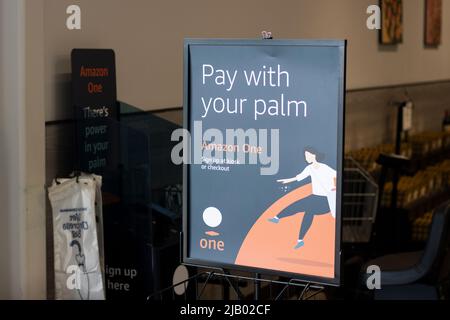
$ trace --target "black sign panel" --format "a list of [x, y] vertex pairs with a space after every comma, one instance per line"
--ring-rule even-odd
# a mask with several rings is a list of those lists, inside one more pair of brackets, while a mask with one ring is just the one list
[[341, 40], [247, 40], [187, 39], [185, 43], [184, 122], [192, 137], [190, 147], [191, 163], [185, 166], [183, 217], [184, 249], [184, 262], [188, 264], [272, 274], [324, 284], [338, 285], [340, 281], [341, 184], [343, 151], [346, 41]]
[[[120, 169], [120, 134], [118, 118], [119, 114], [117, 101], [116, 86], [115, 55], [113, 50], [93, 49], [73, 49], [72, 54], [72, 105], [74, 109], [76, 124], [76, 170], [97, 174], [103, 176], [102, 194], [103, 200], [103, 223], [105, 246], [106, 287], [106, 298], [110, 299], [115, 297], [117, 292], [127, 295], [129, 290], [116, 289], [116, 282], [111, 283], [111, 277], [116, 276], [120, 269], [121, 255], [117, 253], [118, 248], [129, 243], [128, 238], [122, 243], [116, 240], [117, 234], [128, 228], [128, 222], [121, 225], [117, 228], [117, 216], [121, 213], [126, 212], [122, 205], [123, 199], [121, 190]], [[113, 275], [109, 270], [116, 270]], [[132, 265], [129, 270], [134, 270]]]
[[116, 86], [115, 55], [113, 50], [101, 49], [73, 49], [72, 54], [72, 102], [75, 109], [75, 114], [77, 121], [78, 166], [81, 171], [103, 175], [109, 171], [114, 171], [118, 164], [118, 143], [113, 143], [118, 141], [117, 123], [118, 116]]

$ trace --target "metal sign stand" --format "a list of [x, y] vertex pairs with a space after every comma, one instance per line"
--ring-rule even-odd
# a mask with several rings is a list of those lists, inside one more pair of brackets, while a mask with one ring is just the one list
[[[319, 285], [297, 279], [291, 279], [288, 281], [266, 279], [262, 278], [260, 274], [257, 273], [258, 277], [250, 277], [234, 275], [225, 269], [215, 269], [219, 271], [207, 271], [196, 274], [183, 281], [174, 284], [166, 288], [152, 294], [147, 297], [147, 300], [164, 300], [164, 295], [171, 294], [173, 300], [175, 297], [175, 287], [184, 286], [184, 300], [188, 299], [186, 292], [189, 285], [195, 287], [195, 300], [200, 300], [207, 286], [215, 278], [221, 278], [226, 281], [228, 285], [234, 292], [236, 294], [237, 300], [244, 300], [244, 296], [239, 288], [239, 282], [244, 281], [252, 282], [255, 284], [255, 292], [254, 296], [256, 302], [262, 300], [261, 293], [261, 286], [264, 282], [270, 286], [270, 296], [272, 296], [272, 287], [274, 284], [279, 285], [283, 285], [283, 287], [273, 300], [275, 301], [282, 300], [286, 292], [290, 288], [302, 288], [301, 292], [298, 295], [297, 300], [308, 300], [325, 290], [324, 286]], [[227, 301], [228, 297], [224, 293], [222, 299]], [[199, 291], [198, 287], [199, 282], [203, 282]], [[210, 267], [196, 266], [207, 269], [211, 269]], [[308, 293], [313, 290], [315, 291], [308, 295]]]
[[[195, 300], [200, 300], [208, 284], [211, 284], [212, 280], [216, 278], [220, 278], [226, 282], [222, 284], [223, 288], [222, 293], [222, 300], [229, 300], [229, 287], [234, 292], [238, 300], [244, 300], [245, 298], [238, 285], [243, 281], [254, 284], [254, 300], [259, 301], [263, 299], [262, 294], [262, 284], [265, 283], [269, 286], [269, 299], [273, 297], [272, 289], [273, 285], [283, 285], [283, 287], [273, 300], [280, 300], [285, 296], [285, 292], [290, 288], [303, 288], [297, 299], [300, 300], [308, 300], [320, 293], [324, 291], [325, 287], [311, 282], [298, 279], [291, 279], [288, 281], [265, 279], [257, 272], [254, 277], [239, 276], [231, 274], [229, 269], [221, 268], [215, 268], [208, 266], [186, 264], [180, 261], [182, 265], [209, 270], [197, 273], [191, 277], [167, 287], [152, 294], [147, 297], [147, 301], [154, 300], [164, 300], [164, 297], [168, 297], [174, 300], [177, 296], [175, 288], [184, 286], [183, 292], [179, 297], [185, 300], [189, 299], [186, 291], [189, 286], [194, 287], [195, 296]], [[180, 231], [180, 257], [183, 257], [183, 233]], [[198, 289], [199, 283], [202, 283], [200, 290]], [[307, 294], [311, 290], [316, 290], [308, 295]]]

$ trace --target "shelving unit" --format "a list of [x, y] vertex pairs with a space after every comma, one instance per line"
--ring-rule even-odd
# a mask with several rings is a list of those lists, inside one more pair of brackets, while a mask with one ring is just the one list
[[[381, 198], [380, 205], [378, 210], [381, 221], [377, 221], [378, 228], [374, 228], [384, 240], [377, 244], [384, 247], [407, 249], [413, 249], [423, 246], [426, 237], [424, 233], [427, 228], [426, 222], [432, 223], [430, 213], [441, 203], [450, 198], [450, 133], [442, 132], [424, 132], [409, 137], [406, 142], [402, 143], [401, 153], [410, 158], [409, 165], [401, 169], [399, 180], [398, 194], [396, 203], [391, 207], [391, 194], [393, 186], [393, 173], [386, 175], [386, 183], [384, 189], [380, 194]], [[385, 144], [370, 148], [366, 148], [349, 152], [348, 155], [357, 161], [374, 177], [375, 181], [379, 181], [381, 166], [375, 162], [381, 153], [392, 153], [395, 148], [394, 145]]]

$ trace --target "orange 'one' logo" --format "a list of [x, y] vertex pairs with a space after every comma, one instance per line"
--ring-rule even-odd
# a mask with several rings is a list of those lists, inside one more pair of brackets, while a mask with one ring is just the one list
[[[224, 241], [216, 239], [220, 234], [220, 233], [213, 230], [209, 230], [204, 233], [209, 237], [200, 239], [200, 248], [208, 250], [224, 251], [225, 247]], [[219, 209], [213, 207], [209, 207], [204, 210], [203, 215], [203, 220], [206, 225], [210, 228], [216, 228], [221, 225], [222, 219], [222, 215]]]

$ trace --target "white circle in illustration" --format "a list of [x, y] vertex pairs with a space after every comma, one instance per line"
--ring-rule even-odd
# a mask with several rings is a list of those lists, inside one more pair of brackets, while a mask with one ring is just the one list
[[217, 227], [221, 224], [222, 220], [222, 215], [220, 211], [216, 208], [214, 207], [209, 207], [204, 210], [203, 215], [203, 219], [205, 224], [210, 227], [213, 228]]

